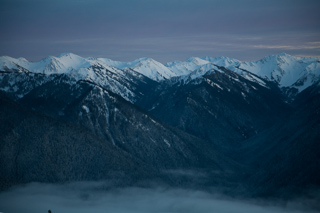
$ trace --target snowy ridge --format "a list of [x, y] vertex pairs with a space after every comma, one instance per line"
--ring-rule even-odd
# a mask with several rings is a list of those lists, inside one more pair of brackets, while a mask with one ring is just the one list
[[30, 62], [23, 58], [16, 59], [6, 56], [0, 58], [0, 70], [13, 69], [17, 70], [21, 67], [30, 72], [36, 73], [51, 74], [56, 74], [67, 73], [73, 70], [77, 70], [81, 68], [88, 68], [91, 64], [86, 60], [74, 54], [70, 53], [63, 53], [56, 57], [52, 56], [49, 56], [40, 61], [36, 62]]
[[172, 71], [178, 76], [188, 75], [194, 71], [199, 69], [204, 66], [210, 64], [210, 62], [197, 57], [190, 57], [184, 62], [178, 61], [170, 62], [165, 65], [167, 67]]
[[130, 68], [137, 72], [142, 74], [151, 79], [156, 81], [160, 81], [166, 79], [168, 79], [177, 75], [169, 69], [159, 62], [156, 61], [150, 58], [141, 58], [143, 59], [139, 59], [133, 62], [127, 67], [125, 68]]
[[[210, 70], [215, 70], [222, 71], [219, 67], [225, 68], [241, 75], [248, 80], [256, 82], [263, 86], [266, 84], [262, 79], [275, 82], [281, 87], [293, 87], [301, 91], [320, 80], [320, 60], [317, 58], [308, 58], [291, 56], [284, 53], [268, 56], [260, 60], [251, 62], [242, 62], [238, 60], [225, 57], [191, 57], [184, 61], [175, 61], [167, 63], [165, 65], [150, 58], [142, 58], [129, 62], [114, 61], [106, 58], [83, 58], [77, 55], [70, 53], [64, 53], [57, 56], [50, 56], [38, 62], [30, 62], [23, 58], [16, 59], [6, 56], [0, 57], [0, 70], [5, 71], [14, 71], [23, 72], [40, 73], [49, 75], [54, 74], [67, 74], [78, 80], [83, 79], [93, 81], [105, 86], [121, 78], [131, 81], [127, 76], [127, 72], [141, 74], [155, 81], [161, 81], [175, 77], [180, 77], [183, 79], [193, 79], [200, 78]], [[127, 98], [133, 94], [124, 96]]]
[[231, 67], [235, 67], [239, 66], [240, 62], [241, 63], [240, 61], [236, 59], [232, 59], [227, 57], [216, 57], [214, 58], [206, 56], [207, 57], [203, 57], [200, 59], [208, 61], [215, 64], [216, 65], [228, 68]]
[[135, 60], [131, 62], [126, 62], [114, 61], [110, 59], [103, 58], [99, 58], [98, 61], [104, 64], [115, 67], [119, 69], [126, 70], [130, 69], [135, 71], [153, 80], [158, 81], [164, 80], [173, 77], [177, 76], [176, 74], [159, 62], [156, 61], [150, 58], [142, 58]]
[[[0, 58], [0, 70], [4, 71], [35, 73], [45, 74], [48, 77], [36, 85], [47, 82], [47, 79], [53, 79], [58, 75], [64, 74], [68, 76], [70, 84], [83, 80], [91, 82], [101, 87], [109, 90], [121, 96], [130, 102], [134, 102], [135, 98], [135, 94], [130, 84], [132, 80], [128, 74], [124, 71], [108, 65], [99, 63], [99, 60], [95, 60], [91, 58], [86, 59], [70, 53], [64, 53], [56, 57], [50, 56], [38, 62], [30, 62], [22, 58], [16, 59], [5, 56]], [[26, 83], [22, 76], [18, 77], [8, 75], [8, 81], [11, 86], [5, 86], [0, 88], [1, 90], [17, 92], [20, 98], [21, 97], [34, 87], [35, 84], [25, 85], [25, 88], [18, 89], [20, 88], [14, 85], [22, 85]], [[1, 75], [0, 80], [5, 79]]]
[[40, 61], [36, 62], [30, 62], [23, 58], [16, 59], [6, 56], [0, 57], [0, 70], [18, 70], [22, 71], [21, 68], [30, 72], [36, 73], [51, 74], [74, 73], [76, 71], [82, 70], [81, 74], [86, 74], [83, 72], [83, 68], [89, 68], [95, 65], [99, 65], [109, 69], [118, 70], [127, 70], [129, 69], [139, 73], [153, 80], [158, 81], [165, 80], [178, 75], [162, 64], [150, 58], [142, 58], [135, 60], [131, 62], [126, 62], [114, 61], [110, 59], [104, 58], [83, 58], [77, 55], [70, 53], [63, 53], [57, 56], [50, 56]]
[[260, 60], [251, 62], [242, 62], [238, 60], [225, 57], [218, 57], [214, 58], [208, 57], [204, 57], [198, 58], [194, 57], [190, 58], [184, 62], [177, 61], [165, 64], [180, 76], [184, 75], [189, 77], [183, 77], [183, 79], [194, 79], [203, 76], [208, 71], [212, 69], [220, 71], [219, 67], [223, 67], [239, 74], [248, 80], [256, 82], [265, 87], [265, 83], [262, 79], [276, 82], [281, 87], [292, 87], [298, 89], [300, 92], [306, 88], [312, 85], [320, 80], [320, 60], [316, 58], [295, 57], [284, 53], [268, 56]]
[[290, 55], [284, 53], [280, 53], [282, 54], [268, 56], [260, 60], [252, 62], [244, 62], [240, 64], [239, 68], [246, 70], [255, 74], [265, 79], [277, 82], [280, 87], [294, 87], [301, 91], [310, 86], [314, 83], [318, 81], [320, 77], [320, 60], [317, 58], [310, 58], [290, 56]]

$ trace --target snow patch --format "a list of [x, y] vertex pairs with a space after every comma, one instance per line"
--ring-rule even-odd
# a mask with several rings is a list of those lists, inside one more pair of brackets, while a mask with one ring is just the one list
[[90, 111], [88, 107], [84, 105], [82, 107], [86, 112], [87, 114], [91, 112]]
[[162, 140], [168, 145], [166, 146], [171, 147], [171, 144], [167, 141], [169, 140], [164, 139]]
[[219, 88], [220, 90], [224, 90], [223, 89], [220, 85], [216, 83], [211, 81], [212, 80], [206, 79], [207, 82], [210, 86]]

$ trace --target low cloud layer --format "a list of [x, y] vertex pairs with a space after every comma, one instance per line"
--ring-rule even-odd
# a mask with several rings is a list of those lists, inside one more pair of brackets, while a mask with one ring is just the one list
[[15, 188], [5, 192], [0, 192], [0, 212], [5, 213], [25, 212], [42, 213], [46, 213], [50, 209], [52, 213], [73, 212], [81, 213], [88, 212], [102, 213], [109, 212], [115, 213], [120, 212], [140, 213], [147, 212], [168, 212], [175, 213], [182, 212], [186, 213], [191, 212], [195, 212], [199, 213], [204, 212], [227, 213], [231, 212], [244, 213], [250, 212], [263, 213], [306, 212], [303, 208], [303, 204], [299, 201], [288, 203], [282, 206], [275, 206], [271, 202], [242, 201], [231, 199], [217, 195], [210, 194], [202, 191], [195, 191], [183, 189], [170, 189], [162, 187], [152, 188], [122, 188], [107, 190], [105, 183], [97, 182], [82, 182], [80, 183], [72, 183], [64, 185], [60, 185], [33, 183]]

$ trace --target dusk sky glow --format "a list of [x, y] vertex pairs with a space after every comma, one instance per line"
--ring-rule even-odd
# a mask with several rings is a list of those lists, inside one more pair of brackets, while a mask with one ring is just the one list
[[129, 61], [142, 57], [150, 57], [163, 63], [176, 60], [184, 60], [191, 56], [225, 56], [248, 61], [257, 60], [267, 55], [285, 52], [292, 55], [303, 56], [320, 56], [320, 0], [168, 0], [46, 0], [0, 0], [0, 55], [7, 55], [13, 57], [24, 57], [31, 61], [39, 60], [49, 55], [57, 55], [63, 52], [71, 52], [84, 57], [88, 56], [109, 58], [114, 60]]

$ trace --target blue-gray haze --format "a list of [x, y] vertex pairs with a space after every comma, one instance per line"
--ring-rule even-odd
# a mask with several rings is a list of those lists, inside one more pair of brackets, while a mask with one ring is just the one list
[[107, 57], [115, 60], [128, 61], [141, 57], [151, 57], [161, 62], [166, 62], [176, 60], [183, 60], [191, 56], [226, 56], [244, 60], [255, 60], [267, 55], [282, 52], [286, 52], [293, 55], [314, 56], [320, 56], [320, 1], [315, 0], [176, 0], [44, 0], [0, 0], [0, 55], [8, 55], [14, 57], [25, 57], [29, 60], [39, 60], [49, 55], [56, 55], [62, 52], [72, 52], [82, 56]]
[[213, 194], [201, 191], [182, 189], [169, 189], [164, 187], [148, 188], [138, 188], [134, 187], [126, 188], [122, 188], [105, 191], [100, 189], [104, 186], [104, 182], [80, 182], [61, 185], [33, 183], [23, 186], [12, 188], [11, 190], [0, 193], [0, 212], [6, 213], [15, 212], [22, 212], [45, 213], [50, 209], [52, 213], [73, 212], [81, 213], [90, 212], [100, 213], [105, 212], [139, 213], [150, 212], [161, 213], [159, 212], [184, 213], [192, 212], [203, 213], [213, 212], [216, 213], [229, 213], [233, 212], [242, 213], [252, 212], [259, 213], [282, 213], [289, 212], [293, 213], [314, 212], [306, 207], [314, 201], [306, 199], [299, 199], [289, 202], [246, 200], [237, 200], [216, 194]]

